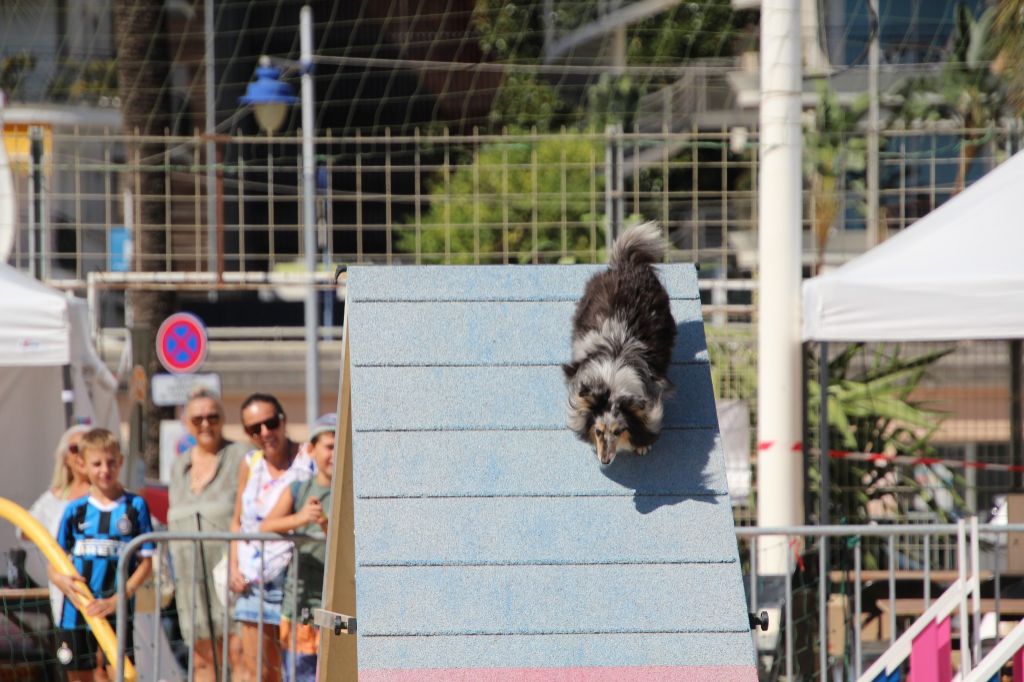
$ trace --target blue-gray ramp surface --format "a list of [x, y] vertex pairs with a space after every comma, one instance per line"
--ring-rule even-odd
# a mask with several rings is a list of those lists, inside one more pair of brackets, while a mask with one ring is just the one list
[[374, 681], [671, 680], [757, 680], [711, 384], [695, 270], [691, 265], [659, 266], [679, 330], [669, 375], [678, 390], [666, 406], [663, 435], [648, 456], [620, 455], [610, 467], [600, 467], [592, 451], [566, 428], [566, 391], [560, 366], [570, 357], [571, 317], [587, 281], [601, 266], [352, 267], [348, 279], [360, 679]]

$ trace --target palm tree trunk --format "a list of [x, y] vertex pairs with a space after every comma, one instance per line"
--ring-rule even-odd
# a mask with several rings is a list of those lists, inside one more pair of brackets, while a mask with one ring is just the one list
[[[166, 92], [169, 64], [162, 14], [164, 3], [133, 0], [115, 0], [118, 77], [125, 131], [128, 141], [126, 150], [128, 165], [134, 172], [126, 173], [125, 182], [136, 193], [138, 210], [134, 220], [135, 271], [162, 271], [167, 246], [165, 236], [164, 173], [162, 169], [163, 145], [153, 139], [163, 134], [169, 121]], [[159, 368], [154, 348], [156, 331], [173, 307], [173, 294], [165, 291], [141, 289], [129, 289], [126, 300], [127, 322], [133, 334], [141, 334], [148, 353], [144, 368], [148, 380]], [[151, 475], [158, 473], [159, 455], [159, 429], [162, 410], [153, 404], [151, 392], [147, 390], [142, 409], [144, 436], [141, 440], [147, 473]], [[142, 160], [138, 168], [133, 167], [137, 160]]]
[[971, 164], [978, 153], [978, 147], [981, 146], [972, 140], [964, 139], [961, 142], [960, 159], [957, 176], [956, 177], [952, 194], [955, 195], [960, 193], [965, 188], [966, 182], [966, 176]]

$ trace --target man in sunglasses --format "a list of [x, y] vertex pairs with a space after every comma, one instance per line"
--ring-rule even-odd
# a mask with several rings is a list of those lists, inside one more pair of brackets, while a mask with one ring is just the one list
[[[247, 454], [239, 470], [238, 489], [232, 531], [258, 532], [260, 523], [271, 511], [283, 491], [296, 481], [305, 481], [315, 475], [315, 464], [309, 453], [287, 437], [285, 412], [279, 402], [273, 395], [257, 393], [248, 397], [241, 405], [242, 426], [257, 449]], [[285, 542], [232, 542], [229, 588], [239, 595], [235, 604], [235, 619], [241, 623], [243, 679], [257, 680], [257, 653], [262, 648], [263, 680], [281, 680], [281, 654], [279, 646], [279, 627], [286, 570], [291, 559], [292, 544]], [[263, 621], [263, 641], [259, 639], [259, 623]]]

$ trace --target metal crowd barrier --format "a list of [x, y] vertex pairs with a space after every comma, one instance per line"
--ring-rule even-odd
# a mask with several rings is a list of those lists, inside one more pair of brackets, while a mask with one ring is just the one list
[[[992, 603], [996, 620], [996, 638], [999, 634], [1001, 582], [1004, 577], [1010, 533], [1024, 533], [1024, 524], [979, 524], [975, 517], [954, 524], [835, 525], [825, 526], [736, 527], [737, 540], [748, 543], [746, 550], [749, 579], [748, 605], [754, 614], [765, 606], [760, 592], [767, 581], [780, 580], [785, 584], [781, 599], [772, 602], [781, 607], [773, 631], [782, 633], [785, 665], [785, 679], [847, 679], [837, 674], [836, 666], [829, 661], [829, 598], [832, 582], [829, 570], [829, 538], [853, 539], [853, 619], [841, 636], [846, 637], [850, 626], [853, 630], [853, 656], [849, 679], [858, 679], [862, 673], [865, 653], [862, 646], [862, 617], [866, 612], [861, 600], [865, 584], [873, 581], [864, 579], [862, 540], [868, 536], [885, 540], [885, 572], [888, 596], [888, 645], [897, 640], [897, 576], [905, 585], [907, 581], [898, 564], [907, 560], [896, 548], [897, 537], [919, 538], [924, 549], [916, 558], [920, 565], [912, 572], [911, 587], [918, 585], [923, 596], [921, 613], [932, 603], [931, 584], [939, 571], [932, 566], [932, 543], [939, 537], [955, 538], [956, 554], [955, 577], [962, 581], [982, 576], [980, 544], [983, 537], [993, 548], [986, 571], [994, 586]], [[818, 560], [817, 604], [818, 630], [816, 639], [818, 660], [817, 676], [807, 673], [794, 675], [794, 644], [795, 622], [793, 610], [795, 562], [802, 561], [802, 542], [817, 539], [817, 547], [807, 551]], [[980, 633], [981, 599], [976, 589], [971, 595], [962, 597], [959, 612], [961, 632], [971, 634], [960, 638], [961, 669], [965, 675], [982, 654]], [[768, 541], [788, 546], [786, 570], [780, 575], [767, 577], [759, 572], [758, 562]]]
[[[772, 631], [782, 633], [785, 679], [794, 680], [794, 576], [798, 561], [802, 561], [802, 544], [807, 541], [808, 555], [818, 558], [817, 609], [817, 637], [818, 675], [804, 671], [798, 679], [838, 680], [836, 665], [830, 662], [828, 617], [832, 580], [829, 570], [829, 539], [842, 539], [852, 546], [853, 556], [853, 645], [852, 668], [847, 671], [849, 679], [857, 679], [866, 667], [861, 638], [862, 616], [867, 612], [861, 599], [865, 584], [877, 581], [882, 572], [888, 588], [888, 640], [890, 645], [898, 639], [897, 578], [906, 586], [906, 557], [898, 551], [897, 538], [913, 538], [913, 548], [924, 548], [915, 558], [914, 581], [923, 595], [922, 612], [932, 603], [931, 584], [939, 572], [963, 581], [981, 576], [981, 538], [997, 538], [986, 578], [994, 580], [994, 609], [998, 623], [1000, 612], [1000, 586], [1011, 532], [1024, 534], [1024, 524], [993, 525], [979, 524], [976, 518], [952, 524], [835, 525], [825, 526], [736, 527], [736, 538], [745, 548], [749, 581], [748, 606], [754, 614], [768, 605], [761, 592], [768, 581], [782, 582], [781, 598], [772, 601], [781, 606]], [[124, 661], [127, 630], [127, 602], [124, 591], [129, 559], [145, 541], [160, 544], [175, 542], [210, 542], [252, 541], [323, 542], [306, 536], [267, 533], [193, 532], [155, 532], [135, 538], [124, 548], [118, 563], [117, 641], [119, 662]], [[971, 662], [981, 660], [980, 620], [982, 611], [978, 590], [963, 599], [958, 610], [962, 632], [971, 634], [960, 639], [961, 661], [966, 661], [963, 673], [969, 672]], [[772, 542], [782, 542], [793, 550], [787, 552], [786, 570], [779, 576], [760, 575], [759, 557]], [[864, 578], [862, 540], [874, 537], [884, 542], [885, 570], [873, 572], [874, 580]], [[943, 541], [955, 539], [955, 570], [934, 567], [932, 557]], [[223, 638], [220, 662], [221, 680], [228, 680], [228, 637]], [[296, 588], [298, 553], [294, 552], [287, 579]], [[158, 596], [164, 569], [162, 565], [153, 573]], [[257, 674], [263, 676], [263, 647], [257, 653]], [[230, 612], [224, 608], [223, 632], [230, 632]], [[189, 654], [188, 680], [193, 678], [194, 653]], [[257, 626], [261, 643], [263, 630], [262, 612]], [[123, 682], [123, 666], [118, 666], [117, 682]], [[192, 608], [193, 634], [196, 615], [196, 598]], [[291, 631], [293, 652], [297, 627]], [[159, 670], [159, 659], [155, 657], [152, 669]], [[844, 648], [848, 627], [844, 617]], [[289, 673], [294, 680], [294, 656]], [[161, 628], [159, 617], [153, 628]]]
[[[155, 542], [158, 553], [163, 543], [192, 541], [195, 547], [194, 575], [199, 576], [205, 573], [198, 571], [200, 542], [223, 542], [228, 544], [233, 541], [257, 541], [261, 543], [261, 575], [263, 567], [263, 543], [284, 541], [296, 545], [307, 542], [324, 542], [324, 538], [314, 538], [299, 534], [280, 535], [273, 533], [201, 532], [169, 532], [164, 531], [143, 534], [131, 540], [122, 550], [117, 565], [117, 603], [116, 616], [117, 650], [116, 682], [124, 682], [124, 665], [128, 625], [127, 600], [124, 588], [127, 582], [129, 560], [145, 542]], [[223, 682], [230, 680], [228, 662], [229, 635], [232, 616], [231, 608], [223, 607], [222, 638], [219, 679]], [[157, 562], [154, 574], [157, 616], [154, 620], [154, 642], [160, 642], [161, 621], [159, 604], [164, 570], [163, 562]], [[264, 623], [263, 610], [260, 609], [257, 625], [259, 646], [257, 652], [257, 680], [263, 680], [263, 643]], [[286, 580], [292, 581], [292, 592], [297, 595], [299, 553], [293, 551]], [[189, 650], [187, 680], [194, 680], [194, 642], [190, 642]], [[160, 666], [160, 650], [157, 646], [154, 651], [152, 680], [160, 679], [158, 673]], [[291, 648], [294, 653], [299, 620], [296, 616], [291, 629]], [[195, 640], [197, 601], [195, 596], [192, 601], [192, 635]], [[290, 680], [295, 680], [296, 656], [290, 656]], [[259, 587], [259, 596], [262, 603], [265, 586], [261, 581]], [[215, 633], [211, 632], [211, 644], [216, 645]], [[139, 669], [140, 678], [144, 671]]]

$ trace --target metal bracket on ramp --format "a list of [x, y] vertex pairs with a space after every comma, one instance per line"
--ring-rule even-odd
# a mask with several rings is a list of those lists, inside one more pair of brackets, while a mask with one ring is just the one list
[[313, 609], [312, 622], [313, 626], [325, 630], [332, 630], [335, 635], [346, 634], [355, 634], [357, 627], [357, 621], [356, 617], [337, 613], [321, 609]]
[[752, 613], [748, 613], [748, 617], [751, 629], [759, 629], [762, 631], [767, 631], [769, 627], [769, 616], [767, 611], [763, 610], [758, 614]]

